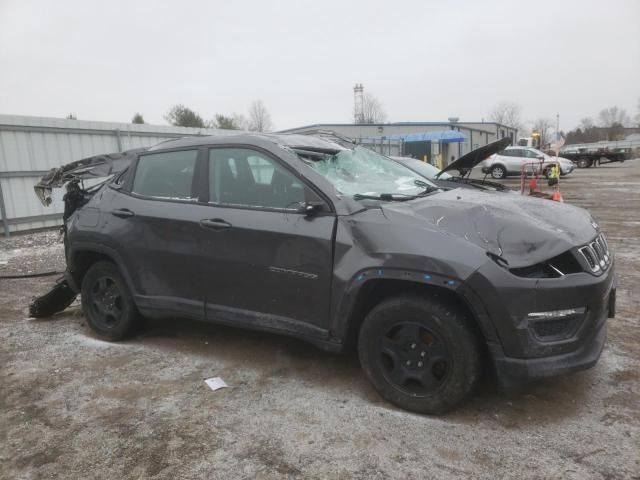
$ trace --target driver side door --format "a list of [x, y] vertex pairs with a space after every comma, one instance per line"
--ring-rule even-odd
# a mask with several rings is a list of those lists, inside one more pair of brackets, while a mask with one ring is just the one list
[[[300, 326], [328, 328], [333, 254], [333, 237], [336, 218], [329, 204], [309, 185], [283, 162], [266, 151], [236, 146], [211, 148], [207, 156], [208, 195], [206, 217], [202, 217], [200, 233], [203, 256], [202, 263], [207, 318], [217, 319], [231, 323], [253, 323], [277, 329]], [[322, 202], [321, 210], [311, 216], [300, 212], [300, 203], [305, 202]]]

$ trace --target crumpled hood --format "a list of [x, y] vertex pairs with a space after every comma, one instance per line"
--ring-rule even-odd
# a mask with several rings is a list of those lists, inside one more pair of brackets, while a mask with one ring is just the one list
[[517, 195], [506, 195], [468, 189], [455, 189], [416, 201], [383, 204], [382, 210], [393, 225], [405, 222], [426, 222], [445, 234], [462, 238], [507, 261], [509, 268], [530, 266], [549, 259], [574, 247], [587, 243], [595, 237], [597, 225], [586, 210], [567, 204]]

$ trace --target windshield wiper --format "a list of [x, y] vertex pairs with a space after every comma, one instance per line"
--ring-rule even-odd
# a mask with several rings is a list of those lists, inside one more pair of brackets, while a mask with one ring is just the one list
[[359, 193], [352, 196], [356, 200], [366, 199], [388, 201], [405, 201], [414, 199], [419, 197], [417, 195], [411, 195], [399, 193], [382, 193], [377, 195], [359, 194]]
[[423, 181], [418, 179], [416, 179], [415, 181], [414, 179], [414, 184], [419, 187], [424, 188], [424, 191], [417, 195], [418, 196], [426, 195], [441, 190], [440, 188]]

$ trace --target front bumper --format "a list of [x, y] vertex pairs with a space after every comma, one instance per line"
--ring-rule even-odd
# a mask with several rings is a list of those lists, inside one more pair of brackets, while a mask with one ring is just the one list
[[[606, 320], [615, 314], [615, 300], [616, 278], [614, 264], [598, 277], [586, 272], [567, 275], [561, 278], [540, 280], [516, 277], [497, 265], [485, 264], [466, 283], [473, 291], [476, 297], [482, 299], [482, 309], [494, 328], [494, 336], [486, 335], [488, 347], [493, 359], [500, 382], [507, 387], [530, 380], [558, 375], [573, 371], [592, 367], [598, 360], [606, 338]], [[527, 316], [533, 312], [545, 312], [570, 308], [585, 308], [585, 313], [573, 322], [567, 322], [563, 330], [549, 332], [540, 332], [538, 323]], [[547, 326], [556, 328], [559, 324]], [[474, 305], [476, 312], [480, 309]]]
[[597, 363], [605, 344], [606, 336], [606, 315], [599, 324], [591, 338], [582, 342], [576, 350], [563, 354], [539, 358], [526, 358], [526, 359], [507, 357], [499, 344], [489, 344], [489, 349], [492, 356], [499, 381], [502, 387], [508, 390], [524, 383], [538, 379], [551, 377], [591, 368]]
[[570, 174], [574, 169], [575, 168], [573, 164], [569, 165], [563, 166], [561, 166], [561, 174], [564, 175]]

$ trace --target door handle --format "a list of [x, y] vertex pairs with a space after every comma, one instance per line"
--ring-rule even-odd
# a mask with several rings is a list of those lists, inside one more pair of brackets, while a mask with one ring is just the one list
[[200, 220], [200, 225], [206, 228], [214, 230], [223, 230], [228, 229], [232, 227], [232, 225], [222, 219], [217, 218], [215, 219], [204, 219]]
[[111, 214], [117, 217], [124, 218], [132, 217], [136, 214], [132, 211], [128, 209], [124, 208], [122, 209], [117, 209], [112, 211]]

